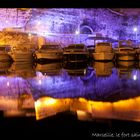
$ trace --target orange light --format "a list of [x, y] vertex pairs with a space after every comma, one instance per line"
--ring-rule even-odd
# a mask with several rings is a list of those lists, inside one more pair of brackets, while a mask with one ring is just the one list
[[57, 100], [52, 98], [48, 99], [45, 100], [45, 105], [51, 105], [55, 104]]
[[38, 99], [35, 103], [35, 107], [40, 107], [41, 105], [41, 103]]
[[31, 37], [31, 33], [28, 33], [28, 36]]

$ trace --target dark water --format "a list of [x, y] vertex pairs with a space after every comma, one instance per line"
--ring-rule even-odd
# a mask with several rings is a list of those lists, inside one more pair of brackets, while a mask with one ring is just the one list
[[[24, 128], [24, 129], [28, 128], [32, 127], [36, 128], [41, 127], [42, 132], [45, 128], [47, 124], [42, 121], [47, 121], [48, 126], [49, 126], [47, 130], [57, 128], [60, 124], [62, 130], [73, 129], [73, 127], [76, 129], [88, 130], [88, 136], [96, 128], [100, 128], [100, 130], [108, 130], [108, 128], [118, 128], [118, 124], [122, 125], [122, 123], [126, 123], [124, 127], [135, 125], [133, 124], [138, 125], [140, 120], [140, 68], [139, 62], [120, 62], [116, 63], [110, 62], [71, 63], [56, 63], [38, 64], [22, 63], [16, 62], [12, 63], [0, 63], [0, 100], [1, 120], [0, 120], [3, 124], [0, 128], [18, 128], [22, 126], [18, 124], [24, 124]], [[79, 121], [72, 125], [71, 121], [75, 120], [79, 120]], [[35, 121], [39, 123], [36, 127]], [[79, 122], [85, 123], [87, 124], [79, 124]], [[97, 125], [99, 127], [93, 127], [93, 125]], [[132, 123], [131, 125], [125, 122], [127, 122]], [[26, 117], [29, 119], [25, 121]], [[28, 125], [30, 121], [30, 127]]]

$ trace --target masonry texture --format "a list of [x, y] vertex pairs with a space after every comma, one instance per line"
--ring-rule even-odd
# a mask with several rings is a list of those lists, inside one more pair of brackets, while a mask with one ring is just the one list
[[[138, 17], [129, 17], [118, 15], [112, 12], [108, 9], [102, 8], [90, 8], [86, 9], [66, 8], [51, 8], [47, 9], [42, 8], [42, 9], [36, 8], [24, 10], [21, 10], [21, 8], [1, 8], [0, 11], [0, 29], [3, 30], [4, 28], [15, 27], [20, 27], [22, 28], [24, 32], [28, 32], [35, 33], [41, 36], [45, 37], [46, 42], [60, 43], [64, 45], [64, 46], [73, 43], [86, 43], [84, 44], [88, 43], [85, 41], [89, 34], [95, 34], [99, 33], [103, 36], [107, 36], [114, 39], [135, 39], [135, 35], [133, 31], [132, 32], [133, 26], [137, 25], [140, 21]], [[20, 37], [14, 37], [15, 41], [20, 41]], [[76, 35], [75, 33], [78, 29], [80, 31], [80, 35]], [[2, 38], [3, 41], [5, 36], [6, 39], [7, 38], [5, 34]], [[23, 41], [24, 36], [22, 39], [21, 37], [21, 42], [25, 42], [24, 41]], [[26, 39], [24, 39], [28, 42], [30, 40]]]
[[[110, 12], [109, 10], [105, 9], [72, 9], [74, 8], [68, 9], [59, 9], [51, 8], [53, 9], [48, 9], [44, 10], [40, 9], [36, 9], [32, 10], [32, 17], [31, 19], [26, 26], [26, 30], [30, 31], [35, 31], [43, 35], [43, 33], [47, 36], [48, 40], [56, 40], [63, 41], [61, 42], [67, 41], [72, 43], [76, 43], [78, 41], [77, 37], [78, 38], [75, 34], [75, 30], [80, 30], [81, 35], [82, 34], [93, 34], [100, 33], [104, 36], [108, 36], [115, 39], [118, 39], [120, 34], [120, 30], [123, 30], [123, 24], [122, 26], [123, 19], [122, 17]], [[57, 38], [55, 34], [55, 37], [48, 34], [57, 33], [58, 35], [58, 39]], [[86, 43], [82, 39], [81, 42]], [[69, 34], [69, 38], [68, 36], [64, 34]]]
[[21, 45], [19, 44], [34, 44], [34, 48], [38, 48], [37, 47], [39, 41], [39, 38], [37, 37], [32, 35], [32, 36], [31, 40], [27, 33], [10, 32], [3, 31], [1, 32], [0, 33], [0, 45], [10, 45], [12, 47], [17, 47]]

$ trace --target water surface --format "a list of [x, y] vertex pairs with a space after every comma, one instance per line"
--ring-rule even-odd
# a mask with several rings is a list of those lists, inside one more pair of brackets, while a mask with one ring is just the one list
[[11, 64], [7, 63], [0, 63], [1, 70], [0, 81], [0, 110], [3, 111], [3, 116], [8, 117], [17, 116], [15, 117], [24, 116], [29, 117], [33, 116], [37, 121], [49, 117], [54, 116], [58, 113], [66, 112], [70, 111], [76, 115], [78, 120], [92, 121], [97, 118], [110, 119], [137, 121], [140, 121], [140, 74], [139, 63], [133, 62], [118, 62], [117, 64], [112, 62], [102, 62], [80, 63], [63, 63], [55, 62], [51, 63], [39, 64], [23, 63], [15, 62]]

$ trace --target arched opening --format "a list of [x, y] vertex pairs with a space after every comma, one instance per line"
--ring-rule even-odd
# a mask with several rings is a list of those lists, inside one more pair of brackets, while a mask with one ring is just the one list
[[86, 25], [82, 26], [80, 28], [80, 33], [83, 34], [93, 34], [93, 31], [91, 27]]

